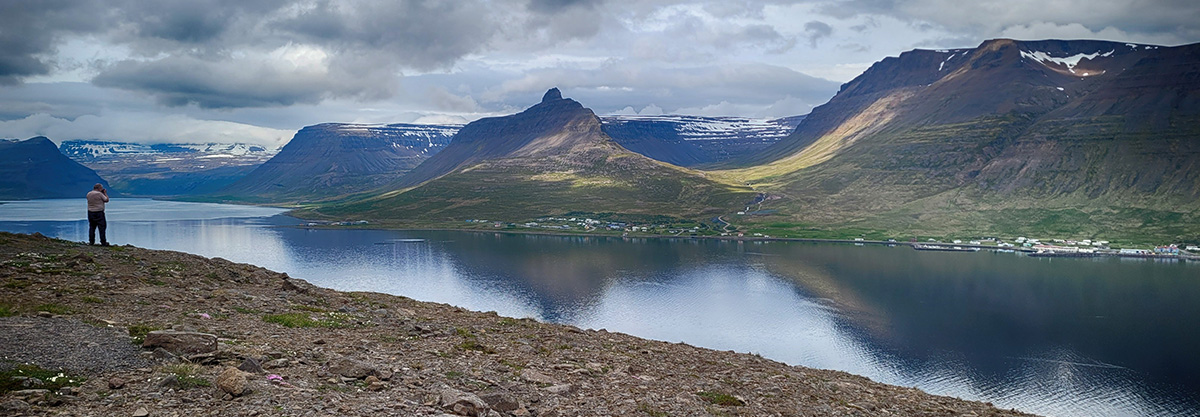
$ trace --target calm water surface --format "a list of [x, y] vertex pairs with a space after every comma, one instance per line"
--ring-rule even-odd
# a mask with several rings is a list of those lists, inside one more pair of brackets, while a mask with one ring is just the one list
[[[1035, 259], [1012, 254], [919, 252], [908, 248], [801, 243], [532, 236], [488, 233], [345, 230], [305, 230], [278, 209], [114, 198], [108, 208], [109, 238], [113, 243], [174, 250], [256, 264], [335, 289], [377, 291], [508, 315], [617, 331], [648, 338], [758, 354], [791, 364], [848, 371], [887, 383], [918, 387], [933, 393], [994, 402], [997, 406], [1056, 416], [1200, 415], [1200, 328], [1200, 264], [1115, 259]], [[0, 230], [42, 234], [77, 241], [87, 240], [84, 199], [13, 202], [0, 205]]]

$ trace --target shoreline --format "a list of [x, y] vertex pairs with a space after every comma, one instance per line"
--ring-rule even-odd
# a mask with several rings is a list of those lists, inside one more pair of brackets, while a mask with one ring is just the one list
[[[893, 246], [902, 246], [929, 245], [967, 248], [997, 252], [1006, 250], [1026, 255], [1038, 253], [1035, 249], [1019, 247], [1003, 248], [992, 245], [977, 245], [961, 243], [957, 244], [949, 242], [912, 242], [840, 239], [809, 238], [759, 237], [713, 236], [643, 235], [630, 235], [569, 233], [551, 231], [498, 229], [494, 230], [460, 228], [384, 227], [358, 226], [346, 227], [327, 225], [316, 227], [308, 225], [292, 225], [287, 227], [321, 230], [367, 230], [390, 231], [419, 231], [442, 232], [497, 233], [517, 235], [531, 235], [565, 237], [598, 237], [620, 239], [701, 239], [740, 242], [787, 242], [853, 244]], [[1055, 258], [1110, 257], [1136, 259], [1171, 260], [1186, 262], [1200, 262], [1200, 255], [1124, 254], [1108, 252], [1099, 252], [1086, 256], [1064, 253], [1044, 253], [1037, 257]], [[305, 219], [283, 213], [283, 215], [304, 221]]]
[[[405, 415], [572, 416], [581, 415], [923, 415], [931, 414], [1014, 416], [1027, 414], [999, 409], [988, 403], [928, 394], [916, 389], [883, 384], [849, 373], [793, 366], [753, 355], [639, 338], [627, 334], [514, 318], [379, 293], [335, 291], [256, 266], [183, 253], [125, 246], [99, 247], [38, 236], [0, 232], [0, 307], [6, 312], [0, 320], [10, 338], [48, 342], [2, 356], [22, 355], [22, 362], [52, 364], [51, 358], [66, 356], [101, 369], [85, 373], [64, 369], [71, 379], [86, 378], [79, 386], [0, 393], [9, 415], [84, 414], [103, 408], [107, 413], [148, 415]], [[48, 329], [81, 328], [101, 331], [83, 340], [105, 346], [129, 346], [128, 334], [156, 329], [210, 336], [212, 349], [199, 354], [172, 351], [170, 345], [150, 345], [115, 358], [75, 346], [81, 341]], [[127, 365], [127, 361], [148, 361], [147, 365]]]

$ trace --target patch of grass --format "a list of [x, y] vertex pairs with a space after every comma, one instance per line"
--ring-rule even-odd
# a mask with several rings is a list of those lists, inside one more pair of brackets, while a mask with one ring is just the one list
[[[35, 365], [21, 364], [11, 369], [0, 371], [0, 394], [30, 388], [46, 389], [54, 391], [67, 386], [79, 386], [87, 379], [79, 376], [69, 375], [64, 372], [44, 369]], [[24, 385], [28, 378], [35, 378], [43, 383], [41, 385], [28, 387]]]
[[86, 302], [84, 303], [101, 304], [105, 302], [100, 298], [93, 296], [83, 296], [82, 298], [81, 296], [81, 301]]
[[4, 304], [0, 304], [0, 317], [9, 317], [16, 316], [18, 313], [10, 305]]
[[725, 406], [744, 406], [745, 402], [731, 395], [719, 392], [709, 391], [703, 391], [696, 394], [700, 397], [711, 404]]
[[209, 279], [217, 279], [219, 275], [214, 272], [210, 272], [204, 275], [204, 276]]
[[326, 313], [330, 311], [323, 308], [305, 305], [294, 304], [290, 306], [291, 309], [300, 311], [304, 311], [320, 313]]
[[263, 316], [263, 320], [270, 323], [274, 323], [291, 328], [342, 328], [347, 326], [346, 322], [349, 317], [342, 314], [331, 313], [327, 313], [315, 319], [307, 313], [284, 313], [282, 314], [268, 314]]
[[519, 371], [524, 369], [526, 366], [521, 364], [512, 362], [505, 359], [500, 359], [499, 363], [507, 366], [514, 369], [515, 371]]
[[522, 322], [521, 321], [514, 318], [504, 317], [499, 320], [499, 324], [505, 326], [511, 326], [518, 325]]
[[128, 332], [132, 339], [132, 343], [136, 345], [141, 345], [145, 340], [146, 335], [152, 331], [159, 330], [162, 328], [160, 327], [144, 324], [135, 324], [128, 327]]
[[460, 349], [465, 350], [470, 350], [477, 351], [489, 354], [493, 354], [496, 353], [494, 349], [479, 343], [474, 340], [467, 340], [456, 346]]
[[45, 303], [47, 304], [42, 304], [35, 307], [35, 311], [45, 311], [54, 314], [62, 315], [66, 315], [74, 313], [74, 310], [69, 307], [53, 303]]
[[241, 307], [236, 306], [232, 308], [235, 311], [242, 314], [258, 314], [261, 312], [257, 310]]
[[4, 284], [4, 288], [11, 289], [23, 289], [28, 287], [32, 284], [28, 281], [20, 280], [12, 280]]
[[178, 364], [167, 365], [162, 368], [164, 372], [176, 375], [181, 388], [186, 389], [211, 386], [211, 382], [197, 375], [201, 368], [200, 365], [189, 363], [182, 363]]

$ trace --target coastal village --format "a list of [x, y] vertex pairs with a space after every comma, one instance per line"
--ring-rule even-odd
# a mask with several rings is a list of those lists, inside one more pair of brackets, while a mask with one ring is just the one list
[[[701, 222], [691, 223], [639, 223], [581, 217], [557, 217], [547, 216], [524, 222], [512, 222], [477, 219], [465, 219], [466, 229], [485, 229], [535, 233], [561, 233], [568, 234], [597, 232], [606, 235], [620, 233], [620, 237], [682, 237], [769, 241], [809, 241], [853, 243], [857, 245], [882, 244], [893, 246], [906, 244], [918, 250], [967, 252], [990, 250], [1005, 253], [1019, 253], [1036, 257], [1073, 257], [1077, 258], [1111, 256], [1134, 258], [1200, 261], [1200, 246], [1174, 243], [1131, 247], [1118, 247], [1104, 239], [1034, 238], [1019, 236], [1014, 238], [984, 237], [969, 240], [927, 238], [923, 242], [913, 237], [906, 242], [895, 239], [874, 240], [861, 237], [850, 239], [831, 239], [784, 237], [755, 232], [730, 231]], [[366, 220], [326, 223], [309, 222], [307, 226], [370, 226]], [[714, 220], [724, 223], [720, 218]]]

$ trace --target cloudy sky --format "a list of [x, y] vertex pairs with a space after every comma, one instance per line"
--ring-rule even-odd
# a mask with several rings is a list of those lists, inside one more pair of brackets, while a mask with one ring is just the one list
[[436, 0], [308, 1], [282, 0], [0, 0], [0, 138], [101, 139], [146, 142], [247, 142], [281, 146], [300, 127], [322, 122], [459, 122], [515, 112], [538, 101], [545, 90], [555, 86], [600, 114], [679, 114], [778, 117], [807, 113], [876, 61], [910, 49], [972, 47], [989, 38], [1046, 39], [1101, 39], [1172, 46], [1200, 42], [1200, 3], [1193, 0], [822, 0], [800, 1], [744, 0]]

